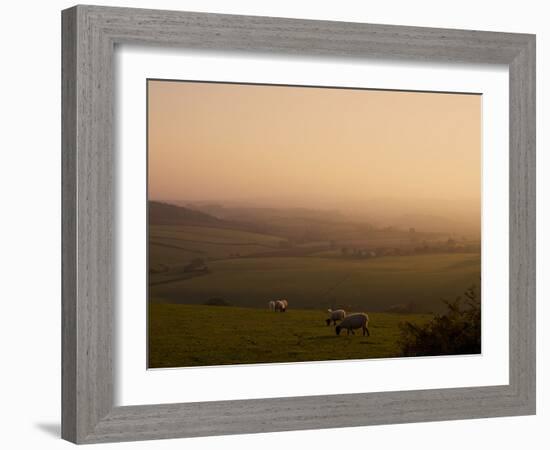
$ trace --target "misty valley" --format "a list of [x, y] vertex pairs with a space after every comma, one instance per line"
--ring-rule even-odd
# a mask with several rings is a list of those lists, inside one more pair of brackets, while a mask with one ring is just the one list
[[[342, 359], [403, 356], [402, 344], [403, 322], [419, 327], [447, 311], [448, 305], [442, 300], [453, 301], [468, 289], [480, 286], [480, 238], [469, 230], [425, 231], [415, 226], [374, 225], [335, 211], [248, 206], [214, 203], [165, 202], [149, 201], [149, 235], [150, 367], [159, 367], [264, 362]], [[348, 340], [344, 353], [332, 330], [324, 326], [327, 310], [341, 309], [350, 312], [367, 312], [370, 316], [372, 340]], [[286, 298], [290, 305], [285, 315], [269, 314], [268, 301]], [[414, 216], [410, 216], [410, 225], [418, 225]]]

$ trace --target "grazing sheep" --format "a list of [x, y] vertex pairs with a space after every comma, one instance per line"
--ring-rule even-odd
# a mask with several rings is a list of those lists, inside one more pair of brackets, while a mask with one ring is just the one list
[[337, 321], [341, 321], [346, 317], [346, 313], [344, 309], [333, 310], [329, 308], [328, 310], [329, 316], [326, 320], [326, 325], [329, 326], [332, 322], [335, 327]]
[[363, 332], [363, 336], [367, 335], [370, 336], [368, 325], [369, 319], [367, 314], [361, 313], [357, 313], [346, 316], [340, 324], [335, 327], [336, 335], [339, 335], [342, 329], [346, 329], [349, 336], [350, 333], [355, 334], [353, 330], [362, 328]]
[[286, 300], [277, 300], [275, 303], [275, 311], [280, 312], [286, 312], [286, 310], [288, 306], [288, 301]]
[[276, 302], [274, 301], [269, 301], [268, 304], [269, 311], [275, 311], [275, 306]]

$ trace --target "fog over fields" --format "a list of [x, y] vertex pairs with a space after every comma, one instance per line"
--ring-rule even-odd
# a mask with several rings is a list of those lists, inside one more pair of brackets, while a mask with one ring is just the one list
[[[247, 84], [148, 80], [148, 236], [149, 364], [159, 367], [471, 353], [480, 352], [481, 222], [481, 95]], [[372, 335], [337, 341], [336, 328], [324, 326], [327, 310], [341, 308], [350, 313], [367, 313], [371, 316]], [[283, 299], [289, 303], [285, 315], [268, 310], [268, 302]], [[464, 305], [452, 304], [465, 294]]]
[[192, 204], [194, 209], [160, 202], [149, 202], [149, 275], [150, 297], [157, 301], [175, 303], [202, 304], [214, 298], [223, 300], [231, 305], [264, 308], [268, 299], [280, 297], [290, 298], [294, 307], [324, 309], [342, 304], [349, 308], [383, 311], [397, 309], [425, 312], [439, 311], [443, 306], [441, 298], [453, 298], [470, 284], [480, 284], [480, 243], [477, 235], [468, 233], [424, 231], [420, 228], [391, 226], [378, 227], [367, 222], [350, 220], [346, 215], [331, 211], [224, 206], [220, 203]]

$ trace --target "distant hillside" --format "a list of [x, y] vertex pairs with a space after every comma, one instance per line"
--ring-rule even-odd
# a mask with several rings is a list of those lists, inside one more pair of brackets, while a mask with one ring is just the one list
[[149, 201], [149, 225], [193, 225], [216, 226], [221, 226], [226, 222], [206, 213], [190, 209], [185, 207], [177, 206], [171, 204], [154, 201]]
[[194, 226], [202, 226], [206, 227], [230, 229], [262, 233], [265, 230], [259, 225], [233, 220], [221, 219], [207, 213], [185, 207], [157, 201], [149, 201], [149, 225], [171, 225]]
[[193, 204], [193, 208], [208, 214], [214, 214], [222, 220], [233, 222], [252, 224], [262, 233], [285, 237], [297, 242], [305, 242], [352, 239], [364, 236], [363, 231], [373, 229], [370, 224], [363, 222], [357, 222], [335, 210], [319, 210], [304, 208], [280, 208], [235, 206], [215, 204]]

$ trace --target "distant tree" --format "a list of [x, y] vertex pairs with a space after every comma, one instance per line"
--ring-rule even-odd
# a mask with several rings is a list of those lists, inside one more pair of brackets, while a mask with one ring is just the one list
[[194, 258], [191, 262], [184, 267], [184, 271], [186, 272], [203, 271], [208, 271], [205, 260], [203, 258], [197, 257], [199, 258]]

